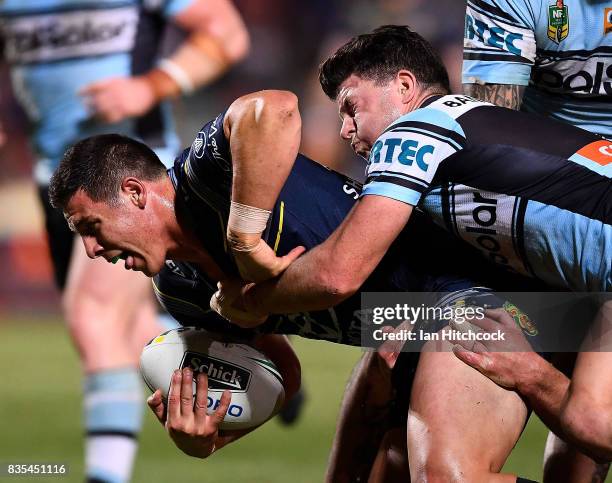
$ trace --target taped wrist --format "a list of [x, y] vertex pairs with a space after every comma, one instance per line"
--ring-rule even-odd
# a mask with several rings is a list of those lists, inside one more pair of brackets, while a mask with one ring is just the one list
[[255, 237], [252, 235], [260, 235], [265, 229], [272, 211], [246, 205], [232, 201], [228, 220], [227, 237], [229, 244], [234, 251], [249, 252], [255, 250], [259, 243], [260, 237]]

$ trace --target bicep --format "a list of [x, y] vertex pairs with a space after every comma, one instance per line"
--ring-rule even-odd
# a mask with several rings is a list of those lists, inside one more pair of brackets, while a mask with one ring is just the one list
[[518, 110], [520, 107], [525, 88], [525, 86], [509, 84], [466, 84], [462, 84], [464, 93], [469, 96], [482, 101], [489, 102], [502, 107]]

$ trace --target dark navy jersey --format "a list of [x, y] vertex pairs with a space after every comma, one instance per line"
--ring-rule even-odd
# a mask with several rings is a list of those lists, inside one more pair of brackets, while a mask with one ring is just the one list
[[570, 290], [604, 292], [612, 289], [612, 142], [589, 132], [548, 119], [495, 106], [464, 96], [447, 95], [431, 98], [423, 107], [401, 117], [388, 127], [372, 147], [367, 170], [367, 179], [362, 195], [376, 194], [417, 206], [448, 232], [476, 247], [491, 261], [513, 272], [534, 277], [548, 284]]
[[[314, 312], [271, 316], [266, 323], [254, 330], [239, 329], [210, 310], [209, 301], [216, 288], [216, 283], [194, 264], [167, 260], [165, 267], [153, 280], [156, 294], [162, 305], [182, 324], [204, 327], [213, 332], [243, 339], [264, 333], [297, 334], [306, 337], [360, 346], [360, 332], [363, 320], [360, 292], [333, 308]], [[223, 133], [223, 113], [203, 127], [190, 148], [184, 151], [169, 174], [175, 186], [177, 215], [195, 231], [203, 246], [226, 273], [236, 275], [238, 271], [226, 243], [226, 225], [229, 212], [232, 176], [231, 156], [228, 142]], [[308, 250], [323, 242], [343, 220], [356, 201], [361, 191], [360, 184], [299, 154], [293, 168], [279, 196], [263, 237], [280, 256], [301, 244]], [[361, 286], [361, 291], [413, 291], [444, 292], [472, 287], [476, 284], [462, 275], [469, 270], [474, 273], [478, 267], [454, 240], [423, 217], [416, 216], [410, 228], [419, 234], [405, 232], [393, 245], [369, 279]], [[407, 252], [404, 236], [411, 237], [411, 248]]]

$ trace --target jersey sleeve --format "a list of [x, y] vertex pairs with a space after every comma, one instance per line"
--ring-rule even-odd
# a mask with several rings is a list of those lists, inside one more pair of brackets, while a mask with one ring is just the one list
[[385, 130], [373, 145], [368, 162], [366, 181], [361, 196], [374, 195], [384, 196], [415, 206], [428, 188], [440, 163], [461, 149], [465, 146], [465, 136], [459, 124], [449, 115], [436, 109], [422, 108], [400, 118]]
[[213, 120], [207, 123], [201, 128], [188, 151], [183, 167], [189, 187], [199, 198], [218, 211], [222, 212], [226, 211], [231, 198], [232, 176], [232, 165], [230, 145], [224, 134], [223, 126], [225, 111]]
[[528, 85], [531, 69], [534, 63], [536, 53], [535, 24], [534, 10], [527, 0], [467, 0], [464, 37], [463, 83], [484, 83]]

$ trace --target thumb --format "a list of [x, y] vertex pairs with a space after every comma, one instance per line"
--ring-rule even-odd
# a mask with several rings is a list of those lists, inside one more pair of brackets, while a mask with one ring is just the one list
[[299, 246], [294, 248], [287, 254], [281, 257], [281, 269], [284, 270], [292, 263], [303, 254], [306, 250], [304, 246]]

